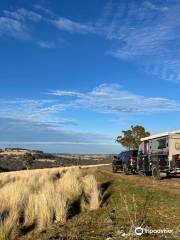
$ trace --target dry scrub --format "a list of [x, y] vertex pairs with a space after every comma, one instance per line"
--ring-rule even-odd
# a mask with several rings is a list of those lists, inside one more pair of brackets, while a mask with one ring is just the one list
[[21, 234], [22, 234], [23, 230], [32, 227], [40, 231], [44, 230], [54, 222], [59, 222], [60, 224], [64, 224], [68, 218], [70, 207], [72, 210], [73, 203], [78, 200], [81, 203], [86, 203], [86, 208], [93, 210], [99, 208], [100, 202], [100, 194], [99, 187], [95, 178], [93, 175], [89, 175], [83, 176], [83, 173], [81, 169], [77, 167], [66, 169], [62, 168], [56, 169], [51, 169], [6, 173], [0, 174], [0, 239], [3, 240], [12, 239]]

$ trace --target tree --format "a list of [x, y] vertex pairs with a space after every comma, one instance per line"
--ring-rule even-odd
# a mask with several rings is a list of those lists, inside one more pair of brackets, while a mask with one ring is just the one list
[[147, 132], [143, 126], [137, 125], [135, 126], [131, 126], [131, 129], [125, 130], [122, 131], [123, 135], [117, 137], [116, 142], [117, 142], [123, 146], [129, 149], [138, 149], [138, 147], [141, 141], [140, 140], [141, 138], [150, 136], [150, 132]]
[[35, 158], [32, 154], [27, 152], [28, 153], [25, 153], [22, 159], [23, 165], [26, 169], [30, 169], [32, 166], [35, 159]]

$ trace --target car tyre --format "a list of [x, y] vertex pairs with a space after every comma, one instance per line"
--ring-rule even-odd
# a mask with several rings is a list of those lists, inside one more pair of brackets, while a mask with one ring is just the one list
[[112, 172], [115, 173], [117, 172], [117, 170], [115, 166], [112, 166]]
[[157, 166], [153, 166], [152, 169], [152, 175], [153, 179], [158, 180], [162, 179], [161, 178], [160, 171], [158, 167]]
[[123, 173], [127, 175], [128, 173], [128, 169], [126, 164], [123, 164]]

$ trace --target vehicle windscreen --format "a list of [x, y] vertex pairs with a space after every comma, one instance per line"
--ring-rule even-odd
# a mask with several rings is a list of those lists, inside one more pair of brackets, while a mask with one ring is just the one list
[[138, 150], [134, 150], [133, 152], [132, 150], [132, 157], [137, 157], [138, 154]]
[[126, 154], [126, 152], [122, 152], [120, 159], [121, 160], [123, 160]]
[[127, 151], [126, 154], [126, 158], [130, 158], [132, 155], [132, 151]]
[[118, 160], [121, 158], [122, 154], [121, 152], [118, 156]]

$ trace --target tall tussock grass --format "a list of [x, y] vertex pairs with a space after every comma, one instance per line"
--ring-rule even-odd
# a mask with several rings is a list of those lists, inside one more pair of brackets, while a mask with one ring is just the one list
[[42, 231], [55, 222], [63, 224], [67, 221], [69, 212], [75, 201], [79, 200], [79, 202], [86, 202], [86, 206], [91, 210], [99, 209], [100, 201], [100, 193], [97, 181], [93, 175], [89, 175], [83, 176], [82, 170], [78, 167], [75, 167], [64, 170], [63, 168], [55, 169], [15, 172], [17, 173], [5, 173], [0, 175], [0, 240], [6, 240], [16, 238], [17, 234], [22, 234], [23, 230], [33, 226], [35, 230]]
[[77, 200], [80, 196], [81, 198], [82, 190], [81, 175], [81, 170], [78, 168], [73, 168], [71, 169], [70, 169], [64, 174], [62, 178], [58, 179], [60, 180], [56, 182], [57, 189], [58, 189], [65, 193], [70, 201], [72, 201]]
[[99, 187], [97, 183], [97, 181], [94, 175], [85, 175], [87, 176], [83, 177], [82, 182], [84, 193], [90, 205], [90, 210], [95, 210], [99, 208], [100, 204], [100, 196], [101, 196]]

